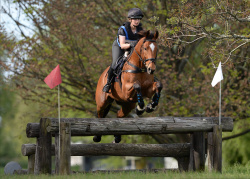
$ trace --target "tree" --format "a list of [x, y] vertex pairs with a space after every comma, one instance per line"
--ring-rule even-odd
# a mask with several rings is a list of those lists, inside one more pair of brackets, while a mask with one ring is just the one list
[[4, 49], [7, 47], [11, 47], [13, 43], [13, 38], [5, 33], [3, 32], [3, 28], [4, 27], [0, 26], [0, 117], [1, 118], [0, 125], [0, 139], [1, 137], [0, 144], [0, 166], [4, 166], [6, 162], [9, 158], [14, 158], [16, 154], [15, 149], [15, 145], [14, 147], [11, 138], [12, 134], [6, 135], [7, 130], [6, 129], [6, 123], [9, 121], [13, 121], [14, 114], [14, 110], [13, 106], [15, 98], [13, 91], [10, 91], [10, 85], [5, 79], [4, 73], [4, 69], [1, 65], [2, 64], [7, 61], [8, 56], [8, 52]]

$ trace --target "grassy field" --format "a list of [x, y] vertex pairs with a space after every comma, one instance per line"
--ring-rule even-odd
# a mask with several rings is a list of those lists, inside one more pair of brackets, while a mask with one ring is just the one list
[[235, 165], [236, 166], [223, 168], [223, 170], [222, 174], [220, 173], [216, 173], [214, 172], [210, 173], [206, 171], [204, 172], [184, 172], [182, 173], [171, 171], [155, 173], [130, 172], [114, 173], [110, 173], [106, 174], [102, 173], [97, 173], [77, 174], [73, 174], [69, 176], [46, 175], [41, 175], [37, 176], [31, 175], [6, 175], [4, 174], [4, 170], [2, 167], [0, 170], [0, 178], [3, 179], [7, 178], [26, 179], [31, 179], [35, 178], [42, 179], [46, 178], [61, 179], [66, 179], [70, 178], [75, 179], [84, 179], [82, 178], [93, 179], [101, 178], [104, 179], [136, 179], [155, 179], [153, 178], [162, 179], [173, 178], [184, 179], [188, 178], [192, 179], [199, 178], [230, 178], [234, 179], [239, 178], [250, 178], [250, 165], [247, 166]]

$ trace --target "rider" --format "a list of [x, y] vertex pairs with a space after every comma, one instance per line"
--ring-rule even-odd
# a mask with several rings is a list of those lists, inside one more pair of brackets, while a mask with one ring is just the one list
[[114, 74], [114, 69], [117, 61], [125, 52], [125, 50], [134, 47], [135, 43], [125, 43], [125, 40], [136, 40], [138, 39], [137, 32], [138, 32], [144, 29], [142, 29], [142, 25], [140, 22], [144, 15], [143, 15], [142, 11], [138, 8], [133, 8], [128, 11], [128, 16], [129, 22], [126, 22], [119, 28], [116, 40], [113, 42], [112, 49], [112, 63], [109, 69], [108, 73], [107, 82], [102, 91], [108, 93], [111, 86], [112, 81]]

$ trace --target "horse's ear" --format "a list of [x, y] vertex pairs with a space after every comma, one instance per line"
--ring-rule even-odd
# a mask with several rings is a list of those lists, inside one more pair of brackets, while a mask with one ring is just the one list
[[154, 39], [156, 40], [158, 38], [159, 34], [159, 33], [156, 29], [156, 31], [153, 38]]
[[145, 37], [148, 38], [150, 35], [150, 30], [146, 31]]

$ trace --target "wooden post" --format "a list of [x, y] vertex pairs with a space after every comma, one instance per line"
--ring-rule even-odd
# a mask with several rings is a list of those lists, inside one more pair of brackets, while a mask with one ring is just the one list
[[27, 169], [28, 174], [34, 174], [35, 158], [36, 149], [36, 145], [34, 144], [23, 144], [21, 150], [21, 151], [23, 155], [24, 156], [28, 156], [28, 171]]
[[189, 170], [189, 161], [190, 157], [179, 157], [181, 158], [177, 158], [178, 162], [178, 167], [180, 172], [187, 171]]
[[35, 158], [35, 154], [31, 154], [33, 155], [28, 156], [28, 174], [34, 174], [34, 170]]
[[213, 170], [214, 164], [213, 160], [214, 158], [214, 149], [213, 136], [213, 132], [208, 132], [207, 139], [207, 146], [208, 146], [207, 150], [208, 166], [208, 170], [211, 172]]
[[52, 137], [50, 132], [47, 132], [47, 127], [50, 126], [50, 120], [48, 119], [41, 119], [40, 122], [40, 131], [39, 138], [37, 138], [36, 154], [35, 159], [35, 165], [34, 174], [51, 174], [52, 169], [51, 168], [52, 166], [51, 153]]
[[71, 144], [70, 146], [71, 140], [71, 124], [69, 123], [60, 123], [60, 152], [60, 156], [59, 161], [60, 159], [59, 166], [59, 174], [64, 175], [62, 174], [66, 174], [69, 175], [71, 172], [70, 166], [71, 164]]
[[204, 132], [194, 132], [193, 137], [194, 156], [194, 162], [195, 170], [200, 170], [204, 171], [205, 167], [205, 139]]
[[195, 167], [194, 166], [194, 147], [193, 143], [194, 139], [193, 134], [190, 134], [190, 150], [189, 163], [188, 170], [190, 171], [194, 171]]
[[215, 146], [214, 161], [214, 167], [215, 171], [222, 172], [222, 130], [221, 126], [217, 126], [219, 125], [215, 126], [214, 127], [214, 133], [213, 138]]
[[213, 127], [213, 132], [212, 132], [208, 134], [208, 168], [210, 171], [214, 170], [218, 172], [222, 172], [222, 130], [221, 126], [216, 125], [216, 126]]
[[59, 157], [59, 150], [60, 152], [59, 147], [59, 133], [56, 133], [55, 136], [55, 174], [59, 174], [59, 162], [60, 164]]

